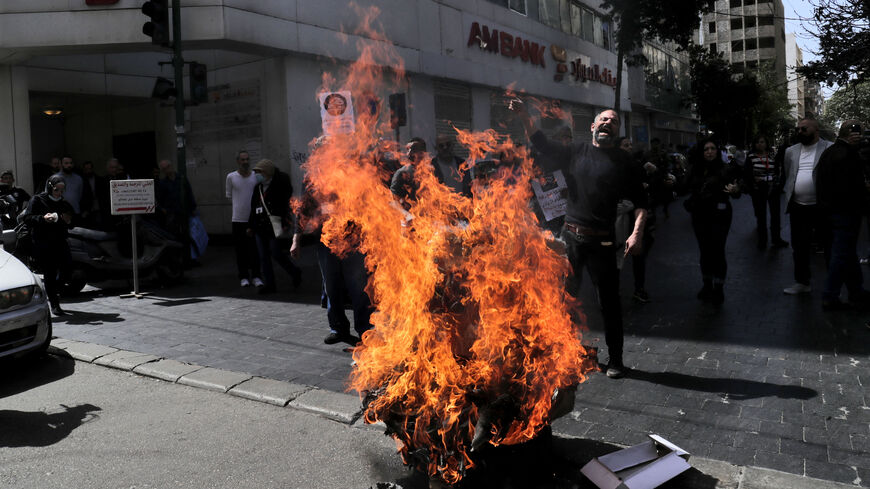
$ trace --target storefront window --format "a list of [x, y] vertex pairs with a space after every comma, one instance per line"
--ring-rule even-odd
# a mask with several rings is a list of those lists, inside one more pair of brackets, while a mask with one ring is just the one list
[[582, 38], [582, 11], [581, 7], [577, 4], [572, 2], [570, 5], [571, 34], [579, 38]]
[[560, 29], [561, 26], [559, 13], [559, 0], [540, 0], [539, 7], [539, 17], [541, 22], [553, 28]]
[[527, 13], [526, 6], [526, 0], [509, 0], [509, 8], [517, 12], [525, 15]]
[[602, 35], [603, 43], [603, 47], [608, 50], [612, 50], [611, 25], [610, 20], [606, 19], [602, 19], [601, 26]]
[[593, 17], [594, 27], [593, 25], [594, 33], [594, 41], [595, 45], [600, 46], [604, 45], [602, 32], [602, 25], [601, 18], [597, 15]]
[[594, 42], [594, 19], [595, 15], [592, 11], [587, 9], [583, 9], [582, 16], [583, 14], [582, 24], [583, 22], [583, 38], [587, 41]]

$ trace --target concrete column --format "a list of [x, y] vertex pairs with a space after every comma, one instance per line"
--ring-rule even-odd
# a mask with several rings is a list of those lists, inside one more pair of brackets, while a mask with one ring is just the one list
[[0, 171], [8, 169], [13, 171], [17, 186], [28, 190], [32, 189], [34, 184], [33, 179], [29, 106], [29, 85], [25, 68], [0, 64], [0, 149]]

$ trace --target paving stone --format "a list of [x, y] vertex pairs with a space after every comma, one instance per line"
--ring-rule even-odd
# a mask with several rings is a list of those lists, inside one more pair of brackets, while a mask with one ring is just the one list
[[747, 467], [743, 474], [740, 489], [819, 489], [823, 488], [828, 489], [854, 489], [855, 486], [820, 480], [763, 468], [751, 467]]
[[[799, 475], [803, 475], [804, 471], [804, 459], [802, 458], [779, 453], [774, 453], [758, 450], [755, 456], [754, 465], [760, 467], [767, 468]], [[750, 480], [747, 467], [747, 474], [745, 474], [744, 481]], [[769, 487], [780, 487], [792, 489], [792, 486], [766, 486]]]
[[805, 468], [805, 476], [813, 478], [839, 482], [849, 484], [854, 484], [858, 477], [857, 471], [854, 467], [843, 465], [806, 459]]
[[180, 384], [197, 387], [219, 392], [226, 392], [233, 387], [253, 377], [248, 374], [243, 374], [231, 371], [218, 369], [209, 367], [206, 367], [182, 376], [176, 381]]
[[826, 462], [828, 458], [827, 446], [823, 444], [810, 443], [799, 440], [790, 439], [786, 438], [782, 438], [780, 442], [780, 453], [818, 461]]
[[128, 371], [132, 370], [136, 367], [143, 364], [159, 360], [161, 358], [154, 355], [140, 353], [138, 352], [123, 350], [119, 350], [109, 354], [95, 359], [93, 363], [101, 365]]
[[133, 372], [146, 376], [153, 377], [171, 382], [176, 382], [180, 377], [204, 368], [201, 366], [184, 363], [174, 360], [164, 359], [154, 362], [140, 365], [134, 368]]
[[[690, 463], [694, 470], [686, 471], [687, 477], [674, 481], [673, 485], [683, 482], [680, 487], [697, 488], [707, 488], [714, 487], [714, 483], [716, 489], [736, 489], [739, 487], [741, 470], [738, 466], [725, 462], [702, 457], [690, 456]], [[706, 477], [697, 477], [694, 473], [695, 471]], [[715, 480], [713, 484], [705, 478], [711, 478]]]
[[870, 469], [870, 452], [859, 450], [846, 450], [834, 448], [829, 448], [829, 461], [833, 463], [867, 469]]
[[761, 421], [761, 425], [759, 433], [769, 435], [775, 435], [784, 438], [788, 438], [796, 440], [803, 440], [803, 427], [797, 424], [772, 422], [768, 421]]
[[285, 406], [301, 394], [311, 389], [309, 386], [259, 377], [254, 377], [237, 385], [229, 390], [230, 394], [249, 399], [264, 402], [281, 406]]
[[301, 394], [288, 404], [289, 407], [315, 413], [334, 420], [349, 424], [353, 422], [358, 417], [362, 410], [361, 402], [358, 396], [328, 391], [320, 389], [314, 389]]
[[80, 361], [91, 362], [98, 358], [118, 351], [116, 348], [109, 347], [101, 345], [84, 342], [71, 341], [60, 345], [58, 347], [64, 350], [73, 358]]

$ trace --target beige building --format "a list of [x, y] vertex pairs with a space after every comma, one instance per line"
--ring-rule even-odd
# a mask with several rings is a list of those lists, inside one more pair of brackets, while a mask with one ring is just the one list
[[702, 36], [704, 45], [712, 52], [720, 52], [731, 65], [733, 70], [738, 73], [757, 68], [762, 63], [771, 62], [780, 80], [786, 81], [786, 41], [783, 4], [781, 0], [766, 1], [746, 0], [715, 0], [715, 11], [702, 17]]
[[798, 75], [796, 69], [803, 66], [803, 57], [801, 48], [797, 45], [794, 33], [787, 33], [786, 38], [786, 72], [788, 91], [788, 98], [791, 109], [790, 113], [795, 120], [803, 118], [806, 114], [806, 108], [805, 103], [807, 95], [806, 92], [806, 82], [805, 78]]

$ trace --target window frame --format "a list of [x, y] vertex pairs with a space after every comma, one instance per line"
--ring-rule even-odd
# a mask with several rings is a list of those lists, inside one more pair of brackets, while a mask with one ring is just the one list
[[[508, 5], [508, 9], [519, 14], [526, 16], [528, 15], [528, 4], [527, 0], [507, 0]], [[514, 2], [522, 2], [522, 11], [518, 10], [519, 9], [514, 8]]]

